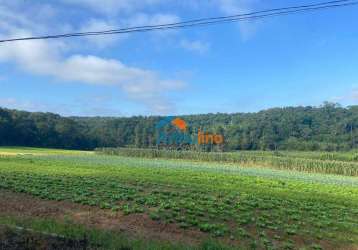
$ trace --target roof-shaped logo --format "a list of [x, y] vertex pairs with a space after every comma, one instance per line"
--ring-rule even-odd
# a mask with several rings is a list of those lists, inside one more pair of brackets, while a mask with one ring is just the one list
[[156, 125], [156, 129], [160, 129], [166, 126], [167, 125], [171, 124], [172, 125], [183, 132], [187, 130], [187, 125], [186, 121], [181, 118], [172, 116], [168, 116], [170, 117], [166, 117], [159, 121]]

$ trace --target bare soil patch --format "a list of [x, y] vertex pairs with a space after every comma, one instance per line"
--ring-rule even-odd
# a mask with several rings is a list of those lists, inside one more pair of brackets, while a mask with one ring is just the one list
[[[120, 232], [133, 239], [139, 238], [145, 240], [158, 240], [158, 241], [183, 243], [189, 245], [196, 245], [200, 243], [209, 236], [199, 230], [189, 229], [182, 229], [174, 224], [167, 224], [152, 220], [145, 214], [136, 214], [124, 215], [120, 212], [114, 212], [110, 210], [104, 210], [96, 207], [86, 206], [66, 201], [55, 201], [43, 200], [26, 194], [16, 193], [5, 190], [0, 190], [0, 216], [13, 216], [27, 218], [43, 218], [54, 219], [59, 222], [64, 222], [69, 219], [74, 223], [83, 225], [89, 228], [103, 229]], [[319, 242], [323, 249], [334, 250], [358, 250], [358, 246], [344, 246], [346, 247], [332, 246], [329, 241], [322, 240]], [[294, 238], [297, 246], [304, 246], [308, 241], [298, 236]], [[226, 238], [220, 240], [229, 245], [240, 245], [239, 240], [232, 240]], [[251, 230], [255, 231], [254, 227], [250, 227]], [[57, 238], [52, 240], [56, 242]]]
[[120, 212], [113, 212], [109, 210], [104, 210], [99, 208], [77, 204], [65, 201], [53, 201], [43, 200], [29, 195], [10, 192], [11, 191], [0, 190], [0, 215], [5, 216], [7, 215], [21, 217], [50, 218], [62, 222], [69, 219], [75, 223], [83, 225], [89, 228], [93, 228], [110, 230], [122, 232], [126, 234], [130, 237], [139, 237], [145, 239], [181, 242], [190, 245], [195, 245], [200, 243], [207, 235], [197, 230], [183, 230], [173, 224], [166, 224], [152, 220], [145, 214], [138, 214], [124, 215]]

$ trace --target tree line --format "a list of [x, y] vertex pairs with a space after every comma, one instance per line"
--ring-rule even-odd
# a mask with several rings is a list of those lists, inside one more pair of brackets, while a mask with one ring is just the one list
[[[327, 151], [350, 150], [358, 147], [358, 106], [341, 107], [339, 104], [326, 103], [318, 107], [307, 106], [303, 107], [296, 107], [274, 108], [252, 113], [240, 113], [226, 114], [222, 113], [180, 116], [189, 126], [189, 133], [199, 128], [206, 131], [224, 136], [224, 144], [219, 146], [204, 146], [196, 147], [192, 149], [223, 151], [246, 150], [320, 150]], [[156, 147], [157, 132], [154, 125], [163, 117], [156, 116], [114, 117], [64, 117], [51, 113], [29, 112], [0, 108], [0, 146], [21, 146], [46, 147], [72, 149], [93, 149], [99, 147], [128, 147], [149, 148]]]

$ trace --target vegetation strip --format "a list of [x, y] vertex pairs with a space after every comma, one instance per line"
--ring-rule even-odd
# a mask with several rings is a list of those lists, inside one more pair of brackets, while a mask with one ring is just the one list
[[[237, 174], [230, 174], [226, 172], [212, 171], [212, 164], [195, 163], [192, 168], [180, 168], [180, 161], [161, 159], [150, 164], [151, 160], [147, 159], [94, 155], [18, 156], [9, 156], [0, 158], [0, 188], [26, 193], [48, 200], [63, 200], [106, 209], [125, 214], [146, 214], [154, 221], [161, 224], [174, 224], [184, 229], [190, 228], [197, 229], [219, 239], [227, 240], [234, 244], [240, 243], [244, 248], [254, 245], [258, 248], [284, 248], [298, 246], [308, 246], [337, 248], [358, 243], [358, 189], [354, 187], [314, 182], [310, 183], [294, 180], [287, 180]], [[152, 167], [157, 163], [160, 167]], [[200, 172], [196, 169], [200, 165]]]
[[349, 160], [343, 161], [344, 157], [339, 157], [338, 154], [334, 154], [332, 158], [326, 158], [319, 154], [326, 155], [326, 153], [321, 153], [317, 152], [315, 156], [311, 154], [308, 158], [304, 157], [309, 154], [302, 152], [304, 153], [277, 152], [255, 152], [243, 151], [232, 153], [226, 153], [182, 151], [174, 150], [143, 149], [127, 148], [99, 148], [95, 150], [98, 154], [113, 155], [132, 157], [157, 158], [178, 159], [212, 162], [236, 163], [248, 166], [254, 166], [269, 167], [279, 169], [299, 171], [315, 173], [333, 174], [351, 176], [358, 176], [358, 163]]

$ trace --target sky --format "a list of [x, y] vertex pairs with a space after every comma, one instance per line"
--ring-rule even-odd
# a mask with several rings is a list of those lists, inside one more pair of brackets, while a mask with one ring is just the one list
[[[345, 106], [358, 104], [358, 5], [336, 9], [286, 16], [273, 17], [259, 20], [167, 31], [103, 36], [82, 37], [48, 40], [24, 41], [0, 44], [0, 107], [31, 111], [52, 112], [67, 116], [99, 116], [176, 115], [223, 112], [227, 113], [252, 112], [274, 107], [297, 106], [320, 106], [324, 101], [337, 102]], [[291, 0], [133, 0], [61, 0], [54, 1], [0, 0], [0, 39], [41, 35], [104, 30], [145, 25], [163, 24], [199, 18], [237, 14], [260, 10], [311, 3], [315, 1]]]

